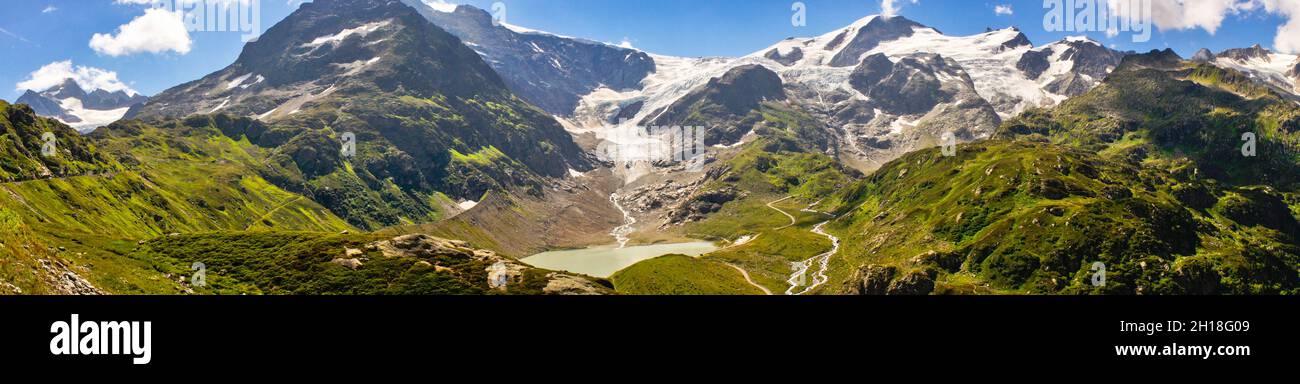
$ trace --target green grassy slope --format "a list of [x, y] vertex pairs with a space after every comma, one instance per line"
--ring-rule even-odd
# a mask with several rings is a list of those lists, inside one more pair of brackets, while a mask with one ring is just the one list
[[644, 261], [610, 276], [617, 292], [624, 294], [645, 295], [747, 295], [762, 294], [761, 290], [748, 284], [738, 271], [720, 261], [696, 258], [682, 255], [670, 255]]
[[[899, 277], [911, 273], [936, 281], [936, 293], [1278, 294], [1300, 290], [1300, 227], [1297, 223], [1297, 136], [1300, 108], [1275, 96], [1251, 90], [1227, 72], [1189, 63], [1170, 62], [1156, 68], [1138, 64], [1141, 56], [1111, 75], [1101, 87], [1050, 110], [1031, 111], [1002, 125], [997, 140], [961, 146], [956, 157], [942, 157], [937, 149], [918, 151], [891, 162], [864, 181], [837, 194], [846, 204], [837, 212], [844, 216], [828, 228], [845, 240], [843, 257], [832, 261], [833, 281], [843, 282], [823, 292], [853, 292], [863, 280], [858, 268], [871, 265], [895, 267]], [[1258, 156], [1243, 157], [1241, 136], [1247, 131], [1258, 135]], [[1106, 264], [1107, 285], [1097, 288], [1089, 282], [1094, 261]]]
[[[276, 187], [258, 175], [262, 153], [250, 143], [229, 138], [212, 126], [190, 127], [186, 126], [156, 127], [134, 122], [120, 122], [65, 146], [70, 149], [80, 147], [86, 151], [85, 158], [101, 160], [87, 167], [100, 171], [0, 183], [0, 211], [20, 224], [36, 243], [73, 265], [92, 266], [84, 275], [91, 283], [112, 293], [177, 293], [177, 285], [162, 278], [152, 265], [123, 257], [140, 241], [168, 234], [221, 230], [251, 230], [284, 229], [336, 232], [354, 228], [312, 200]], [[9, 114], [0, 124], [9, 127], [65, 127], [53, 120], [35, 117], [28, 111], [20, 115]], [[62, 152], [54, 161], [74, 155]]]

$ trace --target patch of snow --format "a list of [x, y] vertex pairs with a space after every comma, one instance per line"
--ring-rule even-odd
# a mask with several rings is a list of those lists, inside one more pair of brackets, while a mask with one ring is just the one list
[[265, 81], [265, 78], [261, 75], [257, 75], [255, 81], [251, 84], [246, 84], [240, 85], [241, 90], [242, 89], [246, 89], [251, 86], [254, 85], [259, 84]]
[[473, 208], [477, 206], [478, 202], [471, 200], [467, 200], [462, 202], [458, 203], [459, 208], [463, 210], [468, 210]]
[[754, 236], [750, 235], [743, 235], [738, 238], [734, 241], [732, 242], [732, 246], [739, 246], [747, 243], [753, 240]]
[[313, 48], [313, 50], [327, 44], [334, 45], [340, 43], [347, 38], [353, 35], [359, 35], [363, 38], [372, 33], [390, 24], [392, 20], [385, 20], [366, 24], [353, 28], [345, 29], [333, 35], [322, 36], [315, 39], [311, 42], [300, 46], [304, 48]]
[[267, 117], [268, 117], [278, 110], [279, 108], [277, 107], [258, 116], [257, 115], [257, 120], [263, 120]]
[[62, 122], [80, 132], [87, 132], [92, 130], [112, 123], [120, 119], [128, 112], [129, 108], [122, 108], [110, 110], [97, 110], [84, 108], [82, 101], [79, 99], [70, 97], [65, 99], [57, 100], [62, 108], [67, 113], [80, 119], [82, 121], [75, 123], [71, 123], [58, 119]]
[[1081, 35], [1077, 36], [1067, 36], [1064, 41], [1073, 42], [1081, 42], [1090, 43], [1099, 46], [1104, 46], [1103, 44], [1094, 40], [1087, 36]]
[[250, 73], [237, 77], [229, 82], [226, 89], [233, 89], [240, 86], [246, 80], [253, 76], [253, 73]]
[[1296, 64], [1300, 56], [1287, 54], [1274, 53], [1264, 57], [1258, 57], [1247, 60], [1240, 60], [1224, 57], [1217, 58], [1213, 64], [1245, 73], [1255, 79], [1294, 94], [1300, 91], [1300, 79], [1291, 78], [1288, 73]]
[[546, 35], [558, 37], [568, 39], [576, 39], [570, 36], [560, 35], [548, 32], [536, 30], [512, 24], [503, 22], [499, 25], [509, 30], [514, 32], [523, 34]]
[[571, 168], [569, 168], [568, 171], [569, 176], [576, 178], [583, 177], [584, 173], [581, 172]]
[[437, 11], [447, 13], [454, 13], [458, 6], [457, 4], [449, 3], [442, 0], [421, 0], [424, 4]]
[[891, 134], [896, 135], [902, 134], [906, 128], [916, 128], [916, 120], [907, 120], [902, 117], [898, 117], [891, 122], [890, 126]]
[[216, 112], [226, 107], [230, 101], [230, 97], [229, 96], [225, 98], [224, 98], [222, 102], [218, 105], [209, 111], [208, 114], [211, 114]]
[[365, 61], [359, 60], [349, 63], [332, 63], [331, 65], [345, 71], [342, 76], [346, 77], [355, 75], [363, 71], [372, 65], [378, 62], [382, 59], [382, 56], [378, 56]]

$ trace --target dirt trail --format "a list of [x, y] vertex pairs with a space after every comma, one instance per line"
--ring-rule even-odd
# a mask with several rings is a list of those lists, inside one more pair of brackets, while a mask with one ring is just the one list
[[796, 218], [792, 215], [780, 209], [775, 207], [774, 204], [793, 198], [795, 196], [789, 196], [784, 198], [774, 201], [767, 203], [768, 207], [786, 216], [790, 219], [790, 223], [784, 226], [773, 229], [775, 230], [779, 230], [787, 228], [794, 226], [797, 222]]
[[752, 280], [748, 272], [744, 269], [736, 265], [729, 263], [725, 263], [729, 266], [735, 269], [742, 274], [742, 275], [749, 284], [763, 291], [767, 295], [774, 295], [774, 293], [767, 288], [763, 286], [758, 284]]

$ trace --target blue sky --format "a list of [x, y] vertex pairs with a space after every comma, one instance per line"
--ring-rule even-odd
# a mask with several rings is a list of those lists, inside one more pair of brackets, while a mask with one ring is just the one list
[[[616, 43], [626, 40], [638, 49], [672, 56], [744, 56], [790, 36], [816, 36], [837, 29], [865, 16], [882, 12], [882, 0], [801, 0], [806, 6], [806, 25], [798, 27], [791, 25], [792, 0], [505, 0], [507, 23], [566, 35]], [[239, 55], [243, 42], [239, 32], [191, 32], [187, 50], [136, 51], [126, 48], [134, 44], [118, 29], [145, 15], [146, 5], [118, 4], [114, 0], [0, 0], [6, 12], [0, 15], [0, 98], [13, 101], [22, 93], [15, 89], [19, 83], [33, 84], [33, 72], [54, 62], [71, 61], [71, 68], [84, 67], [82, 74], [110, 84], [114, 73], [120, 84], [150, 96], [175, 85], [191, 81], [228, 65]], [[1037, 46], [1072, 35], [1083, 34], [1123, 50], [1174, 49], [1186, 57], [1204, 46], [1214, 51], [1260, 44], [1272, 48], [1280, 26], [1288, 22], [1286, 9], [1265, 9], [1265, 2], [1288, 2], [1292, 0], [1195, 0], [1215, 3], [1260, 2], [1254, 9], [1227, 10], [1212, 35], [1206, 26], [1204, 14], [1156, 14], [1167, 25], [1185, 24], [1154, 31], [1150, 42], [1132, 43], [1130, 34], [1109, 37], [1104, 32], [1047, 32], [1042, 25], [1045, 11], [1042, 0], [890, 0], [897, 13], [955, 36], [982, 33], [986, 27], [1000, 28], [1017, 25]], [[269, 28], [295, 9], [300, 0], [261, 0], [261, 30]], [[497, 0], [447, 0], [489, 9]], [[120, 40], [92, 48], [92, 36], [102, 34]], [[147, 2], [148, 0], [116, 0], [118, 3]], [[1296, 9], [1288, 3], [1272, 7]], [[210, 1], [249, 1], [249, 0], [210, 0]]]

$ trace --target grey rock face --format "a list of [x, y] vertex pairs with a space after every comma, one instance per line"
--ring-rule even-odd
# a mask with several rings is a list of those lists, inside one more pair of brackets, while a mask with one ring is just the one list
[[891, 295], [927, 295], [934, 290], [935, 284], [932, 277], [925, 273], [920, 271], [914, 271], [897, 279], [890, 284], [886, 294]]
[[859, 30], [839, 54], [832, 58], [830, 65], [836, 67], [845, 67], [857, 65], [862, 55], [870, 51], [883, 42], [884, 42], [914, 35], [914, 28], [925, 27], [902, 16], [893, 17], [878, 17], [872, 20]]
[[865, 58], [861, 64], [854, 71], [849, 77], [850, 85], [859, 90], [869, 89], [889, 75], [894, 69], [893, 63], [883, 54], [876, 54]]
[[1003, 43], [1002, 47], [1006, 49], [1011, 49], [1028, 46], [1032, 46], [1032, 43], [1024, 33], [1018, 33], [1016, 37]]
[[[937, 54], [921, 53], [902, 58], [898, 63], [890, 65], [889, 60], [882, 55], [874, 55], [866, 59], [855, 70], [850, 79], [851, 85], [857, 90], [870, 97], [873, 102], [888, 113], [903, 115], [923, 114], [933, 110], [937, 104], [954, 101], [959, 91], [951, 87], [945, 89], [939, 78], [941, 73], [945, 75], [952, 73], [966, 76], [960, 65]], [[966, 82], [970, 81], [967, 75]]]
[[889, 292], [889, 288], [897, 272], [897, 268], [892, 266], [872, 265], [867, 265], [858, 269], [849, 279], [846, 284], [846, 293], [857, 295], [884, 295]]
[[1128, 53], [1112, 50], [1092, 42], [1067, 40], [1056, 43], [1065, 46], [1065, 50], [1056, 57], [1052, 57], [1056, 52], [1051, 46], [1025, 52], [1015, 66], [1031, 80], [1039, 80], [1055, 60], [1072, 62], [1069, 72], [1059, 78], [1054, 79], [1046, 86], [1049, 92], [1067, 96], [1076, 96], [1092, 88], [1117, 67]]
[[[1115, 68], [1127, 54], [1122, 52], [1115, 51], [1094, 43], [1077, 41], [1071, 41], [1066, 43], [1071, 47], [1062, 54], [1062, 59], [1075, 62], [1072, 72], [1089, 76], [1097, 80], [1101, 80]], [[1071, 97], [1076, 94], [1066, 94]]]
[[67, 79], [61, 84], [53, 88], [46, 90], [45, 93], [54, 98], [59, 99], [70, 98], [84, 99], [87, 95], [86, 93], [76, 82], [71, 79]]
[[264, 116], [273, 120], [321, 99], [358, 92], [406, 92], [422, 95], [466, 96], [505, 91], [504, 82], [475, 53], [453, 36], [429, 23], [414, 11], [395, 1], [367, 0], [326, 0], [306, 4], [283, 21], [272, 27], [256, 41], [247, 44], [236, 61], [228, 67], [197, 80], [163, 91], [144, 106], [129, 113], [128, 117], [154, 118], [181, 117], [196, 114], [224, 113], [239, 116]]
[[753, 127], [739, 122], [752, 111], [758, 109], [763, 101], [777, 101], [786, 99], [781, 78], [774, 72], [760, 65], [752, 64], [733, 68], [720, 77], [711, 79], [708, 83], [693, 90], [685, 96], [675, 102], [662, 112], [642, 122], [642, 126], [699, 126], [706, 127], [705, 145], [733, 144]]
[[21, 97], [16, 100], [16, 104], [28, 104], [38, 115], [48, 117], [57, 118], [66, 122], [79, 123], [80, 119], [67, 113], [57, 101], [47, 96], [28, 90]]
[[655, 61], [643, 52], [602, 43], [541, 33], [520, 33], [499, 24], [494, 25], [492, 17], [487, 11], [461, 4], [453, 13], [437, 11], [416, 0], [403, 0], [428, 20], [461, 39], [487, 61], [502, 77], [509, 88], [525, 100], [554, 115], [571, 116], [581, 96], [603, 86], [618, 90], [627, 89], [639, 89], [644, 78], [655, 70]]
[[148, 102], [148, 98], [142, 95], [131, 96], [123, 91], [111, 92], [100, 90], [96, 90], [88, 94], [82, 99], [84, 107], [89, 109], [104, 110], [118, 109]]
[[1036, 50], [1025, 53], [1017, 63], [1016, 67], [1026, 75], [1030, 80], [1037, 80], [1046, 70], [1050, 68], [1050, 63], [1049, 58], [1052, 52], [1049, 50]]
[[1045, 88], [1050, 92], [1069, 96], [1078, 95], [1088, 91], [1096, 84], [1085, 78], [1081, 74], [1074, 72], [1070, 72], [1055, 80], [1048, 84]]
[[802, 49], [795, 46], [790, 52], [784, 55], [781, 54], [778, 49], [773, 49], [765, 53], [764, 57], [782, 64], [783, 65], [788, 66], [792, 65], [803, 58], [804, 56]]
[[1256, 58], [1266, 58], [1272, 53], [1258, 44], [1257, 44], [1249, 48], [1237, 48], [1225, 50], [1217, 55], [1219, 57], [1223, 57], [1243, 61], [1245, 61]]
[[1198, 62], [1209, 62], [1215, 60], [1216, 56], [1212, 52], [1205, 48], [1202, 48], [1195, 53], [1192, 57], [1191, 60]]

